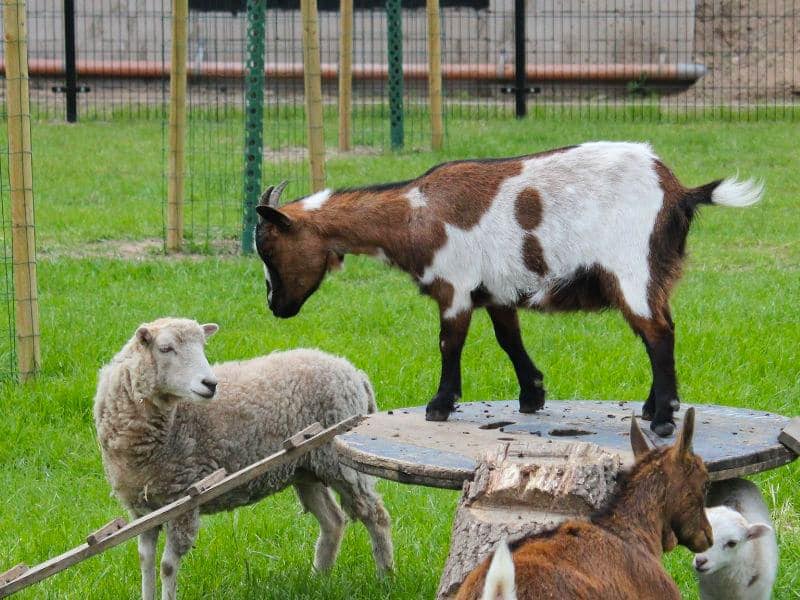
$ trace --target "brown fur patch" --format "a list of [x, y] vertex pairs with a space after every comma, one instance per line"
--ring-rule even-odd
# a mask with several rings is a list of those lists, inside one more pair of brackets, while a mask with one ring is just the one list
[[422, 292], [437, 301], [441, 312], [446, 311], [452, 304], [454, 293], [454, 289], [451, 283], [441, 278], [436, 278], [432, 283], [421, 287]]
[[529, 270], [543, 276], [549, 271], [548, 267], [544, 259], [542, 247], [537, 237], [532, 234], [526, 234], [525, 237], [522, 250], [524, 263]]
[[528, 187], [519, 192], [515, 201], [515, 216], [517, 221], [522, 228], [526, 230], [533, 230], [540, 224], [542, 216], [542, 211], [541, 198], [537, 190], [531, 187]]

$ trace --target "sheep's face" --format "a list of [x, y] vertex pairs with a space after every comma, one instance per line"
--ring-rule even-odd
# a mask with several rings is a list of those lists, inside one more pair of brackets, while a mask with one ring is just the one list
[[212, 399], [216, 390], [217, 380], [204, 353], [206, 339], [219, 330], [216, 324], [200, 325], [192, 320], [180, 320], [164, 320], [141, 326], [137, 331], [136, 335], [139, 341], [150, 354], [155, 374], [155, 396], [157, 400], [165, 402], [175, 399], [202, 401]]
[[707, 516], [713, 530], [714, 544], [704, 552], [695, 556], [693, 563], [695, 569], [700, 576], [707, 575], [723, 570], [736, 563], [744, 545], [771, 532], [772, 528], [768, 525], [763, 523], [750, 524], [742, 514], [726, 506], [717, 506], [706, 510]]
[[324, 240], [312, 227], [298, 219], [292, 219], [286, 212], [266, 206], [258, 206], [259, 219], [255, 237], [256, 249], [264, 264], [264, 268], [268, 306], [275, 316], [282, 318], [293, 317], [298, 313], [306, 300], [317, 290], [327, 271], [339, 265], [341, 256], [328, 249]]

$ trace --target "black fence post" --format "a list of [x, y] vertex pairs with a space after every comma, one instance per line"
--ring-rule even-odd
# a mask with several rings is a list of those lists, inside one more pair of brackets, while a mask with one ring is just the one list
[[65, 50], [65, 68], [66, 84], [65, 88], [66, 98], [66, 116], [67, 122], [73, 123], [77, 121], [77, 82], [75, 48], [75, 19], [74, 0], [64, 0], [64, 28]]
[[515, 91], [516, 117], [521, 118], [525, 116], [527, 111], [526, 102], [527, 89], [526, 80], [526, 53], [525, 10], [525, 0], [514, 0], [514, 7], [515, 31]]

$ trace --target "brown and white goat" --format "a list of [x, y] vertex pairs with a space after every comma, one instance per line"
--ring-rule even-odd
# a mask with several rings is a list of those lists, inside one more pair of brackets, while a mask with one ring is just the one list
[[702, 460], [691, 451], [694, 422], [694, 408], [686, 412], [684, 426], [678, 439], [672, 447], [651, 450], [635, 419], [631, 427], [631, 444], [637, 460], [632, 470], [618, 482], [615, 497], [604, 511], [588, 521], [570, 520], [549, 531], [523, 538], [510, 546], [512, 566], [504, 547], [499, 548], [493, 561], [488, 558], [469, 574], [459, 590], [455, 600], [494, 600], [502, 589], [502, 598], [536, 599], [553, 598], [596, 600], [657, 600], [680, 599], [679, 590], [662, 565], [660, 556], [680, 543], [695, 552], [707, 550], [713, 544], [711, 525], [707, 522], [704, 506], [709, 476]]
[[256, 248], [265, 264], [269, 307], [277, 317], [293, 317], [321, 282], [327, 270], [338, 265], [347, 252], [377, 256], [406, 271], [439, 306], [442, 367], [439, 388], [426, 410], [428, 420], [446, 420], [461, 395], [460, 357], [474, 308], [485, 307], [491, 318], [498, 341], [513, 364], [520, 387], [520, 412], [534, 412], [544, 407], [543, 375], [526, 353], [520, 333], [517, 307], [550, 311], [618, 308], [645, 344], [654, 376], [643, 414], [657, 434], [668, 437], [674, 430], [673, 413], [679, 406], [674, 360], [674, 329], [668, 302], [671, 288], [679, 276], [689, 224], [699, 203], [745, 207], [761, 199], [760, 185], [728, 179], [693, 188], [684, 187], [646, 144], [597, 142], [517, 158], [457, 161], [436, 166], [415, 180], [342, 191], [325, 190], [278, 208], [281, 187], [267, 190], [257, 210], [260, 217], [256, 233]]

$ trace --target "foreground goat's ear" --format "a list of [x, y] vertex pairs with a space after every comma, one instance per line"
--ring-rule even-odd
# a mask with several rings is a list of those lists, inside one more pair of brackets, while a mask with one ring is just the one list
[[148, 345], [152, 342], [153, 338], [152, 332], [144, 325], [138, 328], [136, 332], [136, 336], [142, 344]]
[[342, 265], [344, 259], [344, 255], [332, 250], [329, 250], [327, 258], [327, 271], [334, 271], [340, 269]]
[[280, 229], [285, 231], [291, 228], [293, 222], [291, 218], [279, 210], [268, 206], [260, 205], [256, 207], [257, 214], [265, 221], [275, 224]]
[[756, 539], [764, 536], [772, 532], [772, 528], [768, 525], [763, 523], [758, 523], [749, 525], [747, 532], [747, 539], [750, 540]]
[[632, 416], [631, 421], [630, 437], [631, 445], [634, 455], [637, 458], [647, 453], [651, 449], [645, 436], [641, 429], [635, 416]]
[[202, 328], [204, 332], [206, 339], [210, 337], [214, 334], [219, 330], [219, 325], [213, 323], [202, 324]]
[[694, 431], [695, 415], [694, 407], [690, 407], [687, 411], [684, 419], [684, 423], [678, 439], [675, 446], [680, 456], [686, 456], [692, 452], [692, 440]]

